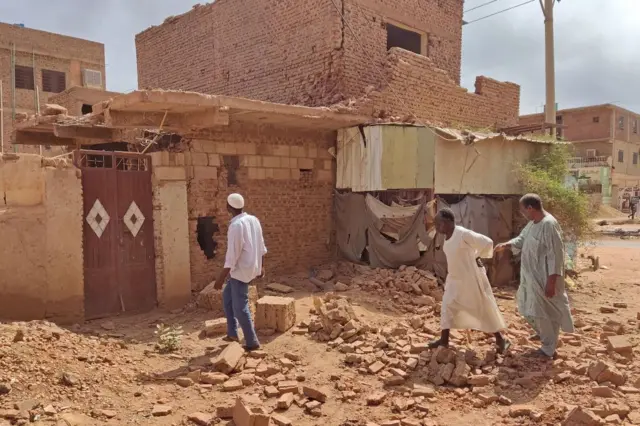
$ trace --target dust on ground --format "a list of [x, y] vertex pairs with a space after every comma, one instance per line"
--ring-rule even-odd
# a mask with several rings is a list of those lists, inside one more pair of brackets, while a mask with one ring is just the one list
[[[528, 339], [532, 331], [517, 314], [513, 289], [496, 289], [497, 301], [509, 326], [508, 335], [513, 345], [506, 357], [496, 354], [492, 338], [473, 332], [470, 344], [465, 333], [453, 333], [453, 350], [430, 351], [423, 346], [438, 334], [438, 297], [428, 276], [419, 290], [411, 286], [412, 272], [398, 273], [335, 270], [334, 294], [312, 293], [304, 276], [285, 277], [280, 281], [298, 290], [288, 295], [295, 298], [296, 326], [283, 334], [261, 335], [262, 351], [244, 357], [228, 375], [211, 367], [228, 343], [202, 335], [204, 321], [221, 316], [221, 312], [203, 311], [191, 306], [181, 310], [115, 318], [64, 328], [41, 321], [0, 324], [0, 424], [69, 425], [181, 425], [234, 424], [226, 416], [240, 394], [248, 397], [264, 411], [274, 415], [271, 424], [316, 425], [371, 425], [390, 426], [439, 425], [620, 424], [640, 424], [640, 363], [635, 357], [640, 306], [640, 249], [594, 245], [583, 250], [579, 264], [586, 268], [591, 264], [586, 256], [599, 256], [601, 269], [583, 271], [570, 293], [576, 328], [575, 334], [563, 334], [557, 361], [531, 359], [525, 355], [537, 345]], [[158, 353], [154, 332], [159, 323], [182, 326], [183, 334], [178, 350], [167, 354]]]

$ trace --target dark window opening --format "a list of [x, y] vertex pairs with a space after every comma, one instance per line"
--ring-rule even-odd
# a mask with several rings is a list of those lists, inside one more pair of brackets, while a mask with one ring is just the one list
[[66, 76], [64, 72], [55, 71], [43, 69], [42, 72], [42, 86], [44, 92], [57, 93], [63, 92], [66, 88]]
[[[556, 137], [558, 138], [562, 138], [563, 134], [563, 129], [560, 127], [556, 127]], [[563, 117], [561, 116], [557, 116], [556, 119], [556, 123], [558, 126], [562, 126], [563, 122]]]
[[213, 235], [219, 231], [219, 226], [214, 221], [214, 217], [210, 216], [205, 216], [203, 217], [198, 217], [196, 231], [197, 241], [201, 249], [204, 253], [207, 259], [213, 259], [216, 253], [217, 243], [213, 238]]
[[623, 163], [624, 161], [624, 152], [623, 150], [619, 150], [618, 153], [618, 161], [619, 163]]
[[235, 155], [227, 155], [223, 156], [223, 165], [227, 171], [227, 185], [238, 185], [237, 171], [240, 165], [239, 156]]
[[638, 153], [636, 152], [633, 153], [633, 158], [632, 160], [634, 165], [637, 165], [638, 163]]
[[624, 130], [624, 117], [619, 117], [618, 122], [618, 127], [620, 130]]
[[391, 24], [386, 24], [387, 34], [387, 50], [388, 50], [394, 47], [398, 47], [418, 54], [422, 54], [422, 38], [421, 34], [395, 26]]
[[32, 67], [29, 67], [16, 65], [14, 69], [15, 77], [15, 88], [20, 89], [35, 90], [34, 76]]
[[635, 134], [639, 133], [638, 132], [638, 119], [634, 119], [632, 127], [632, 132]]
[[92, 105], [87, 104], [83, 104], [81, 108], [81, 112], [83, 116], [84, 115], [92, 113]]
[[593, 122], [595, 123], [599, 123], [599, 118], [601, 117], [597, 116], [594, 116], [593, 118]]

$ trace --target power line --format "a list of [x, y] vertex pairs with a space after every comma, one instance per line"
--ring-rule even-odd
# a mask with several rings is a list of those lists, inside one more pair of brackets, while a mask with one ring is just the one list
[[465, 24], [463, 25], [468, 25], [475, 22], [500, 14], [519, 7], [526, 5], [535, 1], [537, 0], [529, 0], [527, 1], [519, 4], [499, 11], [482, 17], [471, 21], [465, 22]]
[[480, 8], [496, 2], [500, 0], [492, 0], [487, 2], [486, 2], [470, 9], [466, 10], [464, 10], [464, 13], [466, 13]]

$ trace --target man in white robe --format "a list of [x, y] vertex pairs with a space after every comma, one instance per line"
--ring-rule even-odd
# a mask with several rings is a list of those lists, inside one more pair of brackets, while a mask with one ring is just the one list
[[542, 344], [540, 349], [530, 355], [552, 357], [556, 356], [556, 349], [560, 330], [573, 333], [574, 328], [564, 281], [564, 266], [565, 254], [561, 228], [556, 219], [544, 210], [540, 197], [535, 194], [527, 194], [520, 199], [520, 211], [529, 221], [518, 237], [496, 247], [496, 250], [513, 249], [521, 251], [521, 274], [517, 297], [518, 310], [536, 332], [535, 339], [540, 339]]
[[506, 325], [497, 305], [484, 267], [480, 258], [492, 258], [493, 248], [493, 241], [489, 238], [460, 226], [455, 226], [455, 217], [452, 210], [446, 208], [439, 211], [435, 220], [436, 231], [446, 236], [443, 249], [446, 256], [448, 273], [445, 283], [445, 287], [441, 310], [441, 338], [429, 344], [432, 349], [439, 346], [448, 347], [450, 329], [457, 329], [476, 330], [488, 333], [494, 334], [499, 353], [504, 353], [510, 345], [500, 332]]

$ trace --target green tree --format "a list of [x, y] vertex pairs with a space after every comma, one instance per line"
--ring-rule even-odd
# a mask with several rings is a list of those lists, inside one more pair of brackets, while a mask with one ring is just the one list
[[526, 193], [537, 193], [543, 200], [545, 209], [555, 216], [561, 225], [567, 239], [582, 243], [587, 240], [591, 233], [589, 202], [587, 195], [565, 185], [565, 180], [569, 173], [568, 161], [571, 156], [567, 144], [555, 144], [548, 150], [534, 157], [526, 164], [520, 166], [518, 172], [519, 179]]

